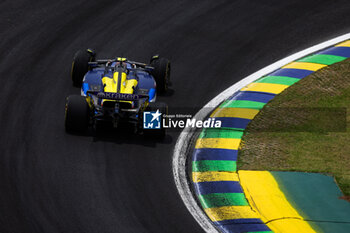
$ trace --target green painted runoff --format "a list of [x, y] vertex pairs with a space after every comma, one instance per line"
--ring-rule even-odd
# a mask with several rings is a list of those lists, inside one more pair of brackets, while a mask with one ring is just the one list
[[203, 207], [206, 208], [218, 207], [227, 206], [247, 206], [249, 205], [243, 193], [211, 193], [213, 194], [199, 195], [198, 197]]
[[318, 54], [314, 54], [316, 55], [311, 55], [304, 58], [298, 60], [298, 62], [305, 62], [321, 64], [327, 65], [331, 65], [338, 62], [342, 61], [346, 59], [346, 57], [338, 56], [334, 55]]
[[243, 108], [258, 109], [262, 109], [263, 107], [266, 103], [258, 102], [254, 101], [242, 100], [226, 100], [219, 106], [222, 108]]
[[192, 171], [195, 172], [217, 171], [224, 171], [231, 172], [235, 172], [237, 167], [236, 165], [236, 161], [216, 160], [200, 160], [198, 161], [193, 161], [192, 164]]
[[226, 128], [222, 127], [224, 128], [209, 128], [202, 130], [202, 131], [199, 136], [199, 138], [233, 138], [238, 139], [242, 138], [243, 134], [243, 132], [242, 131], [238, 131], [231, 128]]

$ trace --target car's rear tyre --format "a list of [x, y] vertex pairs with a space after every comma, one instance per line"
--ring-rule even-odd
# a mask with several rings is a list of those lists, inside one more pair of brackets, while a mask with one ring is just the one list
[[162, 115], [160, 117], [161, 128], [159, 129], [143, 129], [144, 135], [149, 138], [164, 139], [166, 135], [166, 130], [163, 126], [162, 128], [163, 117], [163, 113], [164, 114], [168, 115], [168, 108], [167, 104], [160, 102], [151, 102], [146, 109], [146, 111], [155, 112], [158, 110]]
[[65, 109], [65, 128], [67, 132], [76, 132], [81, 133], [86, 132], [87, 128], [88, 129], [90, 117], [90, 109], [88, 104], [86, 101], [85, 97], [77, 95], [72, 95], [68, 97], [67, 97]]
[[88, 62], [96, 61], [95, 60], [95, 56], [96, 56], [95, 52], [90, 49], [86, 49], [88, 50], [78, 50], [74, 56], [71, 69], [71, 77], [73, 82], [73, 86], [77, 87], [81, 87], [84, 76], [88, 71]]
[[169, 83], [170, 83], [170, 73], [171, 67], [170, 62], [168, 59], [164, 58], [160, 58], [156, 56], [153, 56], [151, 60], [150, 65], [154, 68], [151, 73], [154, 78], [155, 78], [156, 84], [157, 93], [162, 94], [163, 94], [167, 91]]

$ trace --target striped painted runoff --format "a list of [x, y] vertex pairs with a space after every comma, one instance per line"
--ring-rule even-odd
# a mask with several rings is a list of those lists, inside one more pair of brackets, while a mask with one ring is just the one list
[[299, 69], [314, 71], [316, 71], [328, 65], [319, 64], [315, 63], [303, 62], [293, 62], [287, 65], [282, 67], [282, 68]]
[[220, 106], [222, 108], [244, 108], [253, 109], [257, 109], [259, 110], [263, 108], [263, 107], [266, 103], [254, 101], [248, 100], [226, 100], [228, 101], [224, 101]]
[[[291, 232], [316, 232], [306, 221], [299, 221], [305, 217], [295, 209], [286, 196], [279, 188], [274, 179], [268, 172], [249, 172], [241, 171], [237, 172], [237, 156], [243, 134], [245, 129], [249, 123], [270, 100], [290, 86], [316, 71], [350, 57], [350, 41], [346, 41], [332, 47], [307, 56], [290, 63], [262, 77], [242, 88], [220, 104], [209, 116], [222, 121], [222, 129], [203, 129], [196, 142], [192, 158], [192, 179], [195, 192], [200, 203], [206, 214], [221, 231], [227, 233], [240, 233], [247, 232], [254, 233]], [[284, 220], [270, 221], [279, 218]], [[265, 195], [267, 193], [273, 195]]]
[[283, 76], [266, 76], [256, 81], [256, 83], [272, 83], [277, 84], [288, 85], [288, 86], [292, 85], [300, 80], [301, 79], [289, 77]]
[[199, 172], [216, 171], [220, 171], [235, 172], [236, 170], [236, 161], [216, 160], [202, 160], [198, 161], [193, 161], [192, 168], [193, 168], [193, 172]]
[[340, 62], [346, 59], [346, 57], [338, 56], [334, 55], [320, 54], [316, 54], [314, 55], [308, 56], [297, 61], [302, 62], [316, 63], [318, 64], [331, 65], [335, 63]]
[[240, 144], [241, 140], [242, 139], [232, 138], [201, 138], [197, 140], [195, 148], [213, 148], [230, 149], [237, 150]]
[[280, 93], [288, 87], [288, 85], [277, 84], [273, 83], [257, 83], [255, 82], [248, 85], [248, 86], [241, 89], [241, 91], [246, 91], [263, 92], [275, 94], [279, 94]]
[[216, 117], [214, 118], [221, 117], [231, 117], [249, 119], [253, 119], [259, 111], [260, 110], [255, 109], [251, 109], [233, 108], [218, 108], [214, 110], [210, 117]]
[[228, 171], [207, 171], [197, 172], [193, 171], [192, 174], [193, 183], [194, 182], [200, 182], [219, 181], [239, 181], [238, 176], [236, 172]]

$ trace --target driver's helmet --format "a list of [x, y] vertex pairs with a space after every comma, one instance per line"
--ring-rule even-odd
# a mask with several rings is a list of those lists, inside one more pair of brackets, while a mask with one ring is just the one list
[[117, 67], [121, 67], [126, 69], [127, 68], [126, 59], [127, 58], [117, 57], [115, 66]]
[[115, 65], [115, 67], [119, 67], [127, 69], [125, 68], [127, 68], [127, 64], [123, 62], [116, 62]]

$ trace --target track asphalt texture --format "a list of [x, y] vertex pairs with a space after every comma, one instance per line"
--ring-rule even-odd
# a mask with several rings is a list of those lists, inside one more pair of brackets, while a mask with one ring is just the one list
[[142, 138], [125, 134], [99, 139], [89, 136], [67, 135], [64, 130], [64, 105], [66, 96], [79, 93], [78, 89], [72, 87], [69, 77], [71, 61], [76, 50], [89, 47], [96, 49], [100, 58], [122, 55], [134, 60], [147, 61], [151, 55], [158, 53], [172, 60], [172, 93], [158, 99], [168, 103], [170, 107], [201, 107], [228, 86], [251, 73], [285, 56], [322, 41], [348, 32], [350, 27], [346, 24], [350, 19], [350, 3], [346, 1], [323, 2], [315, 1], [234, 1], [146, 1], [118, 1], [112, 0], [90, 1], [5, 1], [0, 2], [0, 75], [2, 83], [0, 90], [1, 111], [0, 120], [0, 232], [163, 232], [203, 232], [187, 210], [179, 197], [172, 177], [171, 156], [179, 132], [171, 132], [163, 143], [146, 141]]

